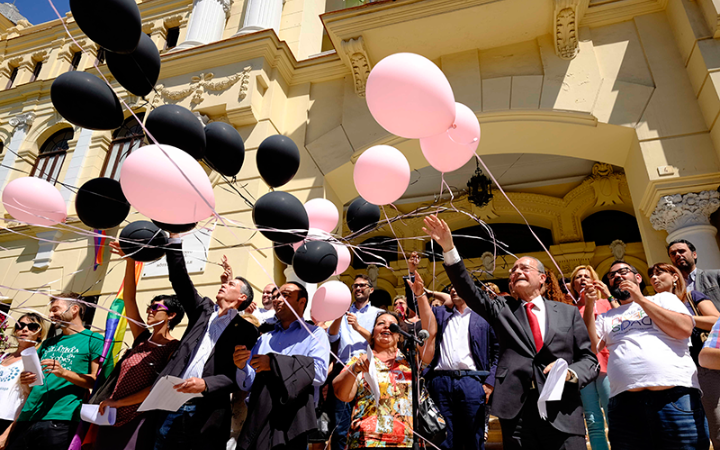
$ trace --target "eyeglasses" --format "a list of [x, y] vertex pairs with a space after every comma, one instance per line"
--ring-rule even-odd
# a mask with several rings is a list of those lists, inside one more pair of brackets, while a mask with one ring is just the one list
[[25, 328], [32, 332], [35, 332], [39, 330], [41, 326], [37, 323], [31, 322], [30, 323], [16, 322], [15, 325], [15, 331], [19, 331]]
[[161, 310], [168, 312], [169, 310], [165, 305], [158, 303], [154, 303], [156, 304], [149, 305], [146, 310], [146, 313], [151, 313], [151, 312], [155, 313]]
[[350, 286], [353, 290], [355, 289], [359, 289], [363, 290], [371, 286], [368, 284], [354, 284]]
[[608, 279], [613, 279], [617, 275], [624, 276], [631, 272], [634, 273], [633, 270], [627, 267], [623, 267], [623, 268], [616, 270], [617, 271], [608, 272], [607, 277], [608, 275]]
[[510, 269], [509, 273], [511, 275], [519, 271], [526, 273], [533, 271], [537, 271], [540, 272], [540, 270], [535, 267], [530, 266], [528, 265], [521, 264], [514, 266]]

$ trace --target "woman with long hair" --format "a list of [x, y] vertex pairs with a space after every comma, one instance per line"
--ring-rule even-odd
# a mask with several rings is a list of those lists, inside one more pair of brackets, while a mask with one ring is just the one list
[[686, 306], [693, 317], [695, 324], [691, 337], [690, 353], [698, 369], [698, 380], [703, 394], [701, 398], [708, 422], [710, 436], [714, 447], [720, 436], [720, 419], [717, 410], [720, 399], [720, 371], [701, 367], [698, 358], [704, 342], [704, 337], [718, 319], [720, 313], [709, 298], [699, 291], [693, 290], [689, 292], [686, 289], [686, 284], [680, 271], [672, 265], [664, 263], [658, 263], [648, 268], [648, 274], [656, 292], [670, 292], [676, 295]]
[[347, 435], [347, 449], [362, 449], [370, 447], [409, 448], [413, 447], [412, 380], [410, 365], [398, 347], [400, 340], [400, 334], [391, 332], [389, 327], [393, 324], [404, 325], [396, 313], [384, 312], [377, 315], [371, 336], [370, 344], [373, 354], [373, 362], [380, 389], [380, 398], [376, 400], [365, 378], [370, 369], [370, 363], [366, 354], [362, 354], [353, 358], [333, 382], [334, 393], [341, 401], [354, 403], [351, 419], [351, 425]]
[[[607, 376], [607, 365], [609, 357], [609, 350], [605, 348], [596, 355], [600, 364], [600, 372], [597, 378], [582, 389], [581, 394], [588, 434], [592, 450], [609, 450], [605, 428], [607, 411], [610, 393], [610, 385]], [[607, 298], [611, 297], [607, 286], [601, 281], [593, 268], [587, 264], [575, 267], [570, 277], [570, 292], [575, 300], [581, 316], [585, 313], [585, 296], [591, 296], [596, 299], [594, 306], [594, 317], [610, 310], [612, 306], [606, 298], [599, 297], [601, 292]]]
[[[38, 346], [44, 338], [47, 330], [44, 320], [39, 314], [30, 312], [22, 315], [14, 325], [12, 336], [17, 342], [15, 352], [0, 354], [0, 448], [4, 448], [13, 423], [19, 414], [29, 393], [30, 387], [19, 382], [21, 373], [24, 369], [21, 354], [23, 350]], [[3, 315], [4, 320], [8, 319]]]

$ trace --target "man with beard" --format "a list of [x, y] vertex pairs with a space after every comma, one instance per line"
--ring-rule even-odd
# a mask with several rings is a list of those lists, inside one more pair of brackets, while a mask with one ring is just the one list
[[[308, 302], [308, 291], [298, 282], [289, 282], [279, 288], [281, 296], [272, 301], [278, 321], [273, 330], [262, 335], [251, 352], [239, 346], [233, 356], [237, 371], [236, 378], [238, 386], [245, 392], [253, 391], [250, 396], [248, 418], [238, 441], [238, 448], [268, 449], [281, 445], [284, 450], [306, 448], [308, 432], [316, 428], [316, 421], [313, 396], [315, 391], [324, 384], [328, 374], [329, 354], [329, 344], [327, 335], [323, 329], [317, 326], [303, 323], [302, 317]], [[301, 366], [303, 362], [289, 361], [294, 357], [307, 357], [314, 369], [314, 376], [302, 376], [307, 370], [296, 370], [294, 374], [283, 374], [282, 365]], [[270, 397], [276, 401], [267, 402], [258, 392], [258, 380], [265, 386], [272, 386], [274, 393]], [[287, 395], [294, 400], [278, 401], [274, 395], [282, 398], [280, 386], [289, 384], [296, 393]], [[261, 417], [273, 418], [269, 422]]]
[[[99, 367], [104, 341], [104, 336], [85, 329], [82, 322], [86, 306], [80, 301], [80, 295], [75, 293], [65, 293], [51, 299], [49, 315], [50, 320], [62, 329], [62, 333], [44, 341], [38, 350], [38, 354], [44, 373], [44, 384], [32, 388], [20, 414], [10, 438], [8, 449], [17, 450], [51, 449], [67, 450], [80, 420], [80, 411], [83, 399], [94, 384]], [[20, 382], [28, 386], [37, 380], [37, 376], [30, 372], [22, 372]]]
[[690, 292], [694, 290], [701, 292], [711, 299], [715, 306], [720, 310], [720, 270], [706, 270], [698, 269], [696, 265], [697, 261], [697, 254], [695, 246], [689, 241], [683, 239], [672, 241], [668, 247], [668, 254], [674, 266], [678, 268], [685, 278], [687, 291]]
[[611, 389], [608, 415], [610, 444], [614, 450], [633, 450], [645, 448], [661, 450], [696, 449], [708, 449], [709, 444], [695, 364], [690, 355], [688, 346], [693, 327], [693, 320], [688, 310], [674, 294], [667, 292], [648, 297], [643, 296], [639, 286], [642, 278], [634, 267], [623, 261], [616, 261], [611, 265], [608, 276], [611, 293], [622, 305], [593, 318], [594, 304], [598, 297], [597, 290], [590, 288], [585, 293], [586, 307], [584, 317], [594, 348], [599, 351], [606, 347], [610, 350], [607, 371]]
[[[382, 310], [369, 304], [370, 295], [374, 290], [367, 275], [358, 273], [351, 288], [355, 302], [350, 307], [349, 312], [335, 320], [328, 329], [329, 341], [333, 343], [338, 342], [338, 350], [337, 354], [343, 364], [347, 363], [352, 357], [367, 351], [368, 341], [356, 329], [363, 328], [367, 330], [372, 330], [377, 316]], [[332, 437], [332, 450], [341, 450], [345, 448], [347, 432], [350, 426], [352, 405], [336, 399], [335, 411], [336, 427]], [[342, 364], [335, 365], [340, 369]]]

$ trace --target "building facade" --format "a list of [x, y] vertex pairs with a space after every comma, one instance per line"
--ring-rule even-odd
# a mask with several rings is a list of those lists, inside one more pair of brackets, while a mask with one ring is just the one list
[[[720, 41], [720, 13], [712, 0], [387, 0], [368, 2], [349, 0], [138, 0], [145, 31], [161, 51], [162, 69], [155, 92], [138, 99], [113, 82], [116, 93], [141, 119], [154, 107], [173, 103], [190, 109], [205, 123], [220, 121], [234, 125], [246, 143], [245, 165], [233, 181], [206, 168], [215, 189], [217, 212], [228, 220], [212, 229], [193, 277], [200, 292], [214, 298], [221, 270], [217, 263], [226, 253], [236, 273], [246, 276], [258, 293], [272, 278], [279, 284], [294, 273], [273, 256], [271, 242], [252, 230], [251, 202], [269, 191], [255, 167], [255, 152], [264, 138], [278, 133], [292, 138], [302, 152], [299, 173], [284, 189], [304, 201], [320, 197], [330, 199], [342, 212], [358, 195], [352, 182], [353, 164], [364, 150], [379, 144], [393, 145], [405, 154], [413, 171], [411, 186], [396, 206], [383, 208], [388, 219], [420, 209], [445, 208], [444, 217], [462, 239], [460, 248], [478, 278], [503, 283], [516, 256], [530, 254], [554, 268], [545, 246], [566, 276], [577, 264], [593, 264], [602, 276], [615, 258], [623, 258], [641, 269], [667, 259], [665, 248], [668, 239], [689, 238], [700, 250], [699, 267], [720, 268], [716, 211], [720, 205]], [[69, 12], [64, 19], [76, 43], [68, 37], [60, 19], [34, 26], [16, 17], [0, 17], [0, 139], [3, 143], [0, 190], [15, 178], [30, 175], [55, 180], [68, 205], [68, 224], [50, 229], [18, 224], [8, 214], [0, 235], [0, 291], [6, 304], [46, 311], [47, 297], [26, 291], [82, 291], [106, 306], [122, 282], [122, 263], [104, 247], [105, 263], [94, 269], [96, 244], [74, 212], [74, 188], [98, 176], [118, 177], [123, 158], [143, 143], [144, 133], [127, 110], [123, 128], [110, 132], [85, 130], [67, 123], [52, 107], [49, 88], [56, 77], [70, 70], [100, 71], [111, 80], [100, 49], [82, 34]], [[469, 203], [465, 185], [476, 169], [476, 161], [442, 177], [424, 159], [418, 141], [392, 136], [374, 121], [365, 103], [365, 83], [374, 63], [396, 52], [416, 52], [434, 61], [448, 77], [457, 100], [475, 111], [483, 129], [478, 151], [504, 191], [494, 188], [492, 201], [482, 207]], [[420, 216], [391, 222], [383, 216], [380, 227], [349, 242], [363, 250], [381, 249], [385, 264], [358, 255], [341, 279], [349, 281], [355, 273], [369, 270], [379, 291], [390, 297], [402, 292], [407, 266], [403, 254], [413, 250], [438, 253], [422, 237]], [[141, 302], [172, 289], [162, 271], [150, 273], [138, 285]], [[448, 282], [441, 265], [426, 259], [420, 271], [438, 287]], [[501, 245], [495, 246], [486, 231], [472, 216], [487, 222]], [[98, 309], [94, 324], [102, 328], [105, 314]], [[336, 236], [351, 234], [342, 219]]]

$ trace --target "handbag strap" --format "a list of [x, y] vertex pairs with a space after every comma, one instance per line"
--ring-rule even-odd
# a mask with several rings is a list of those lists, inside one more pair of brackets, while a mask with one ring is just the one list
[[692, 297], [692, 291], [687, 293], [688, 299], [689, 304], [690, 302], [691, 307], [694, 312], [696, 316], [702, 316], [702, 315], [698, 310]]

